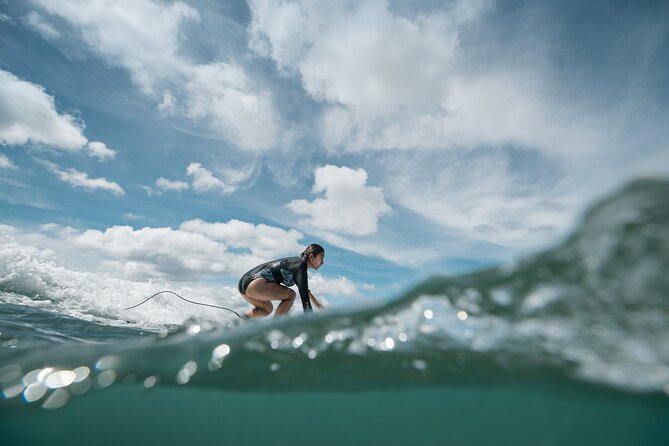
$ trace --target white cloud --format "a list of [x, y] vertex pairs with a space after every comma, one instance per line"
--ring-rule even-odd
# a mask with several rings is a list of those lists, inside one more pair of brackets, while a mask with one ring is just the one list
[[46, 21], [35, 11], [30, 11], [24, 18], [24, 23], [29, 27], [38, 32], [41, 36], [47, 40], [55, 40], [60, 38], [60, 34], [56, 28], [50, 23]]
[[121, 186], [116, 183], [109, 181], [105, 178], [89, 178], [87, 174], [72, 168], [65, 170], [61, 170], [56, 164], [46, 161], [41, 161], [42, 164], [50, 171], [57, 175], [60, 180], [75, 187], [80, 187], [89, 191], [94, 191], [99, 189], [110, 192], [115, 195], [124, 195], [125, 193]]
[[163, 115], [170, 116], [174, 116], [176, 112], [176, 99], [169, 90], [163, 91], [163, 98], [162, 102], [158, 105], [158, 109]]
[[367, 186], [367, 172], [363, 169], [354, 170], [350, 168], [328, 165], [315, 169], [315, 181], [312, 191], [317, 194], [324, 193], [326, 198], [318, 198], [310, 202], [306, 200], [293, 200], [286, 206], [298, 215], [308, 216], [299, 224], [325, 231], [331, 231], [346, 234], [360, 236], [370, 235], [376, 233], [379, 218], [383, 215], [392, 211], [385, 201], [382, 190], [377, 187]]
[[[252, 21], [249, 27], [251, 49], [274, 60], [283, 72], [300, 76], [304, 89], [312, 98], [325, 104], [321, 131], [322, 143], [331, 148], [343, 147], [350, 150], [478, 147], [491, 144], [530, 147], [554, 153], [570, 153], [591, 152], [606, 145], [607, 123], [588, 118], [588, 107], [548, 93], [557, 89], [540, 55], [530, 64], [485, 61], [474, 70], [469, 56], [485, 49], [485, 25], [471, 26], [491, 8], [492, 1], [458, 1], [442, 4], [440, 9], [407, 17], [392, 11], [387, 1], [377, 0], [332, 2], [326, 6], [315, 0], [283, 1], [251, 0]], [[465, 27], [480, 29], [478, 43], [482, 47], [462, 48], [461, 33]]]
[[[363, 295], [358, 288], [352, 281], [345, 277], [341, 276], [337, 278], [326, 278], [318, 273], [313, 272], [309, 274], [309, 287], [313, 294], [318, 297], [322, 295], [356, 298], [362, 297]], [[363, 284], [362, 287], [366, 289], [370, 286]]]
[[127, 221], [134, 221], [144, 219], [145, 217], [131, 213], [126, 213], [123, 215], [123, 219]]
[[252, 151], [264, 151], [276, 142], [278, 129], [271, 95], [255, 86], [241, 66], [232, 61], [224, 62], [215, 60], [209, 63], [196, 63], [182, 54], [181, 41], [185, 39], [183, 25], [200, 21], [200, 15], [196, 9], [179, 1], [168, 4], [146, 0], [117, 2], [78, 0], [36, 0], [48, 13], [60, 16], [78, 30], [89, 47], [109, 62], [128, 70], [135, 84], [147, 95], [156, 101], [158, 109], [163, 115], [189, 117], [193, 125], [205, 127], [208, 132], [228, 139], [242, 149]]
[[196, 219], [182, 223], [180, 229], [186, 231], [202, 234], [214, 240], [220, 241], [233, 248], [242, 248], [249, 249], [254, 256], [261, 258], [272, 258], [289, 255], [298, 255], [304, 248], [299, 241], [303, 238], [303, 234], [295, 230], [287, 230], [262, 224], [256, 225], [234, 219], [224, 223], [209, 223]]
[[6, 156], [2, 154], [0, 154], [0, 169], [13, 169], [13, 170], [17, 169], [17, 166]]
[[97, 158], [102, 161], [116, 158], [116, 151], [108, 148], [104, 143], [100, 142], [89, 142], [87, 147], [89, 152], [90, 156]]
[[43, 87], [20, 79], [11, 73], [0, 69], [0, 143], [12, 145], [38, 144], [71, 151], [78, 151], [89, 142], [82, 133], [84, 125], [70, 115], [60, 113], [56, 110], [54, 98], [46, 94]]
[[225, 182], [215, 177], [212, 172], [205, 168], [199, 163], [191, 163], [187, 168], [187, 175], [192, 176], [193, 180], [192, 184], [194, 190], [198, 192], [213, 191], [217, 191], [224, 194], [233, 193], [236, 189], [236, 187]]
[[189, 186], [188, 183], [180, 181], [172, 181], [161, 177], [156, 180], [156, 187], [163, 191], [179, 191], [188, 189]]
[[[444, 228], [444, 232], [450, 233], [461, 239], [484, 241], [515, 248], [525, 248], [552, 240], [554, 235], [567, 228], [575, 211], [574, 201], [565, 188], [565, 183], [557, 180], [558, 173], [550, 169], [542, 159], [522, 159], [518, 153], [514, 161], [513, 153], [490, 149], [482, 149], [446, 157], [438, 157], [429, 152], [389, 155], [378, 160], [388, 175], [383, 185], [386, 192], [396, 202]], [[427, 170], [435, 174], [426, 176]]]
[[257, 264], [288, 255], [296, 255], [304, 249], [298, 240], [303, 236], [296, 231], [232, 220], [226, 223], [216, 222], [210, 223], [199, 220], [191, 220], [183, 223], [179, 229], [161, 227], [136, 229], [129, 226], [114, 226], [103, 231], [91, 230], [74, 234], [68, 233], [66, 242], [76, 247], [94, 250], [104, 255], [97, 261], [113, 267], [113, 271], [131, 278], [144, 277], [167, 277], [177, 279], [193, 279], [210, 275], [239, 276]]
[[170, 276], [178, 278], [189, 277], [207, 274], [230, 274], [239, 273], [243, 268], [240, 263], [240, 257], [227, 253], [225, 245], [199, 234], [167, 228], [146, 228], [135, 230], [129, 226], [114, 226], [103, 231], [88, 230], [70, 240], [78, 246], [95, 249], [122, 263], [132, 262], [134, 271], [153, 276]]

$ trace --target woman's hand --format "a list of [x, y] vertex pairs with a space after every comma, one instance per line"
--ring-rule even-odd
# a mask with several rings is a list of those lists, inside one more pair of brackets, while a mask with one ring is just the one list
[[324, 306], [324, 305], [318, 301], [314, 295], [309, 291], [309, 295], [310, 299], [314, 305], [316, 307], [321, 310], [326, 308]]

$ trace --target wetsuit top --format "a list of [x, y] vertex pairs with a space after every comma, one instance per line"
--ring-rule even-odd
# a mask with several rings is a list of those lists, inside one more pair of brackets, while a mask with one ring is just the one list
[[289, 286], [297, 285], [302, 303], [305, 312], [312, 311], [311, 303], [309, 297], [307, 267], [307, 263], [302, 261], [301, 257], [289, 257], [271, 261], [257, 266], [244, 274], [239, 281], [238, 288], [240, 293], [245, 294], [248, 285], [255, 279], [261, 277], [271, 282], [282, 284]]

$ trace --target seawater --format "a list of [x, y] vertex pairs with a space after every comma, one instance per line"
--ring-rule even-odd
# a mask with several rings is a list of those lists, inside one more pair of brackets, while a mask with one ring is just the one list
[[[155, 291], [160, 284], [136, 283], [67, 270], [50, 261], [46, 254], [5, 237], [0, 246], [0, 386], [0, 441], [3, 445], [42, 444], [316, 444], [593, 445], [669, 445], [669, 181], [640, 180], [592, 207], [574, 233], [560, 245], [510, 265], [457, 277], [434, 277], [399, 298], [362, 307], [338, 309], [303, 316], [243, 322], [199, 306], [186, 316], [174, 300], [161, 297], [127, 313], [123, 309]], [[215, 303], [241, 309], [230, 288]]]

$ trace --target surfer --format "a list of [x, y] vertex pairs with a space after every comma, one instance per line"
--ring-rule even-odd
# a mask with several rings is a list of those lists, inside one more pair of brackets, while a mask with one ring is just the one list
[[269, 316], [273, 309], [272, 299], [281, 301], [276, 308], [276, 315], [286, 314], [292, 306], [296, 296], [295, 292], [290, 286], [297, 285], [302, 303], [304, 312], [312, 311], [311, 303], [321, 310], [323, 306], [309, 290], [308, 283], [307, 269], [311, 268], [317, 270], [324, 264], [324, 248], [317, 244], [310, 244], [300, 256], [283, 258], [259, 265], [244, 274], [239, 281], [238, 289], [243, 298], [255, 307], [244, 314], [250, 318]]

